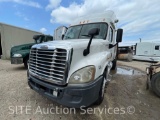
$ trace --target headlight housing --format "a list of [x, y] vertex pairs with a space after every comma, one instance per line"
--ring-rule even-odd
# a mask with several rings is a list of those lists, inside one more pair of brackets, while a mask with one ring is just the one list
[[72, 74], [69, 80], [69, 84], [78, 84], [90, 82], [90, 81], [94, 80], [95, 74], [95, 70], [96, 72], [95, 66], [89, 66], [85, 67], [77, 71]]
[[13, 57], [22, 57], [22, 55], [20, 54], [14, 54]]

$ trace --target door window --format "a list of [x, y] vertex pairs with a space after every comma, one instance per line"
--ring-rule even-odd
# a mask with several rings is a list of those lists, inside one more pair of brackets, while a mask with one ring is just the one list
[[109, 31], [109, 42], [112, 42], [113, 40], [113, 30], [110, 26]]
[[45, 42], [49, 41], [53, 41], [53, 37], [51, 36], [49, 36], [47, 37]]

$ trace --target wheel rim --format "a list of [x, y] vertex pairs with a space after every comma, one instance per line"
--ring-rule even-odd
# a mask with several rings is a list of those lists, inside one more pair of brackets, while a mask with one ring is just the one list
[[104, 78], [102, 88], [102, 98], [104, 96], [105, 88], [106, 80], [105, 76]]
[[104, 92], [105, 86], [105, 81], [103, 81], [102, 92], [102, 98], [104, 96]]

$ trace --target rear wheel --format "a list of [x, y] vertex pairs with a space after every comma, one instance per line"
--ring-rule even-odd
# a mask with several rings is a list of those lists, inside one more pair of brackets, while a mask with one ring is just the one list
[[101, 87], [99, 92], [99, 96], [96, 102], [94, 103], [97, 105], [99, 105], [103, 102], [105, 90], [106, 83], [108, 83], [107, 78], [108, 74], [108, 70], [106, 69], [103, 75], [103, 80], [101, 84]]
[[156, 95], [160, 97], [160, 72], [159, 72], [154, 75], [153, 76], [151, 80], [151, 85], [152, 89]]
[[26, 69], [28, 68], [28, 64], [29, 58], [27, 57], [24, 61], [24, 65]]

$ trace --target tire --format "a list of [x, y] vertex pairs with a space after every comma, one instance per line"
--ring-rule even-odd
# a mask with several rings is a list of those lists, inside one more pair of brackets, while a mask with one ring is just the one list
[[151, 79], [151, 87], [153, 91], [156, 95], [160, 97], [160, 72], [159, 72], [155, 74], [154, 74], [152, 78]]
[[24, 66], [27, 70], [28, 68], [28, 62], [29, 58], [27, 57], [24, 61]]
[[114, 59], [112, 62], [113, 66], [112, 66], [111, 70], [116, 70], [117, 64], [117, 59]]
[[95, 103], [96, 105], [100, 105], [103, 101], [104, 98], [105, 88], [107, 80], [106, 81], [107, 72], [106, 74], [104, 73], [108, 70], [104, 70], [106, 71], [103, 73], [103, 81], [102, 81], [100, 89], [98, 98], [96, 102]]

